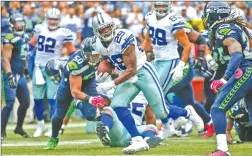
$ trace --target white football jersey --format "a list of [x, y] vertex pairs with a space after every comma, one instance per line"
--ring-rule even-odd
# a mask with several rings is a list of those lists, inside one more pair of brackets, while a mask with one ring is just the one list
[[43, 23], [44, 24], [40, 24], [36, 25], [33, 31], [33, 32], [37, 39], [37, 47], [35, 60], [35, 64], [44, 67], [49, 60], [54, 59], [58, 59], [61, 55], [61, 51], [64, 46], [65, 43], [68, 42], [73, 42], [73, 37], [71, 32], [69, 29], [61, 28], [56, 29], [58, 30], [50, 31], [48, 28], [47, 24]]
[[141, 68], [146, 62], [146, 57], [145, 53], [142, 49], [137, 46], [137, 42], [135, 37], [132, 33], [132, 32], [126, 29], [116, 29], [113, 40], [111, 42], [107, 48], [104, 47], [99, 38], [95, 37], [93, 39], [93, 47], [99, 54], [103, 55], [106, 60], [107, 60], [116, 67], [119, 71], [123, 71], [126, 70], [126, 67], [123, 61], [123, 60], [122, 56], [125, 51], [130, 45], [134, 45], [135, 47], [135, 52], [137, 60], [137, 70]]
[[142, 125], [143, 119], [145, 115], [146, 107], [148, 105], [148, 101], [147, 100], [142, 92], [140, 92], [129, 105], [129, 110], [130, 110], [133, 117], [135, 121], [135, 124], [138, 126]]
[[147, 23], [147, 27], [149, 31], [149, 35], [152, 41], [153, 51], [153, 52], [155, 56], [155, 60], [170, 60], [179, 58], [179, 54], [177, 50], [177, 45], [178, 41], [176, 39], [174, 35], [175, 35], [176, 31], [184, 28], [185, 21], [183, 17], [178, 14], [174, 13], [176, 12], [171, 12], [160, 20], [157, 20], [156, 11], [152, 11], [147, 14], [145, 18]]

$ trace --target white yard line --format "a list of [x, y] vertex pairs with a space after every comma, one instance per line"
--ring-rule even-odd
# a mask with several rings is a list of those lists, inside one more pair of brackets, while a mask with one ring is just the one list
[[[86, 126], [86, 123], [69, 123], [67, 126], [67, 128], [71, 128], [84, 127]], [[38, 126], [35, 124], [30, 125], [25, 125], [23, 126], [25, 130], [30, 129], [36, 129], [37, 127]], [[8, 125], [7, 128], [7, 130], [14, 130], [16, 126], [17, 125]], [[47, 127], [51, 126], [51, 124], [46, 124]]]
[[[16, 147], [31, 146], [43, 146], [47, 144], [49, 142], [45, 141], [41, 141], [39, 142], [23, 142], [7, 143], [2, 143], [2, 147]], [[59, 145], [69, 145], [84, 144], [91, 144], [89, 143], [99, 142], [99, 140], [97, 139], [85, 139], [83, 140], [79, 140], [65, 141], [61, 141], [60, 140]]]

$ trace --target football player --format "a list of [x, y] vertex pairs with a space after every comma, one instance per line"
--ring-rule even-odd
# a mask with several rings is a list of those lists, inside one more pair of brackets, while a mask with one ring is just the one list
[[164, 126], [164, 131], [169, 131], [171, 127], [167, 124], [168, 118], [169, 110], [165, 103], [164, 97], [161, 86], [159, 84], [159, 80], [156, 74], [156, 72], [152, 64], [146, 62], [146, 56], [144, 51], [137, 46], [136, 38], [129, 30], [125, 29], [115, 29], [115, 25], [112, 19], [108, 14], [104, 13], [99, 13], [93, 17], [92, 23], [93, 31], [95, 35], [93, 39], [93, 46], [96, 51], [100, 54], [122, 73], [114, 80], [107, 82], [99, 83], [97, 87], [97, 91], [100, 92], [100, 91], [105, 92], [111, 88], [116, 87], [113, 99], [112, 98], [111, 106], [116, 113], [119, 119], [130, 134], [132, 138], [132, 144], [122, 150], [123, 154], [131, 154], [135, 153], [139, 151], [148, 150], [149, 147], [145, 140], [141, 137], [137, 129], [133, 118], [127, 106], [135, 97], [141, 90], [144, 94], [153, 110], [156, 117], [161, 119]]
[[[160, 83], [163, 89], [165, 95], [171, 92], [175, 92], [178, 97], [183, 101], [185, 105], [192, 105], [200, 116], [204, 119], [205, 123], [212, 121], [209, 115], [205, 110], [203, 106], [196, 102], [195, 102], [193, 94], [192, 87], [190, 82], [193, 77], [193, 73], [192, 68], [189, 68], [189, 56], [191, 48], [190, 43], [188, 37], [190, 37], [191, 41], [200, 43], [201, 45], [205, 44], [203, 39], [194, 31], [192, 31], [192, 28], [185, 28], [185, 23], [183, 17], [182, 17], [171, 10], [171, 2], [154, 2], [154, 10], [150, 12], [146, 15], [146, 19], [148, 30], [144, 41], [142, 47], [147, 51], [153, 51], [155, 59], [153, 63], [156, 68], [160, 78]], [[181, 46], [178, 51], [177, 43], [178, 45], [178, 42]], [[199, 134], [203, 133], [203, 129], [199, 130]], [[181, 52], [181, 61], [179, 58], [179, 52]], [[201, 49], [205, 51], [206, 45]]]
[[33, 71], [33, 75], [32, 79], [33, 83], [33, 93], [35, 105], [34, 111], [38, 121], [38, 126], [33, 136], [33, 137], [37, 137], [41, 136], [46, 129], [43, 116], [44, 108], [43, 100], [46, 94], [47, 99], [50, 106], [50, 113], [52, 117], [56, 107], [56, 101], [54, 97], [58, 86], [53, 81], [49, 79], [45, 72], [45, 66], [49, 59], [56, 59], [60, 57], [62, 48], [66, 47], [69, 53], [76, 51], [76, 48], [74, 47], [72, 34], [70, 30], [64, 28], [60, 28], [59, 26], [61, 18], [61, 14], [59, 10], [55, 8], [51, 8], [53, 9], [48, 10], [45, 17], [45, 22], [41, 24], [36, 25], [33, 32], [34, 34], [29, 43], [30, 45], [29, 51], [32, 51], [37, 44], [35, 60], [35, 66]]
[[[103, 97], [99, 96], [96, 90], [96, 83], [94, 74], [97, 67], [97, 64], [100, 59], [99, 54], [91, 58], [90, 53], [95, 51], [87, 46], [86, 45], [84, 51], [79, 50], [71, 54], [66, 66], [64, 67], [62, 76], [56, 97], [56, 109], [54, 114], [52, 117], [52, 135], [44, 149], [49, 150], [54, 149], [57, 145], [59, 140], [58, 136], [60, 131], [63, 120], [66, 114], [73, 99], [79, 100], [78, 102], [74, 103], [75, 107], [81, 110], [82, 114], [89, 120], [94, 120], [96, 117], [97, 107], [102, 107], [108, 102]], [[92, 45], [86, 42], [83, 44]]]
[[18, 116], [17, 125], [14, 131], [15, 134], [19, 134], [25, 138], [31, 137], [23, 130], [23, 124], [27, 109], [28, 109], [30, 101], [30, 97], [26, 79], [24, 73], [26, 62], [26, 58], [27, 52], [26, 54], [25, 48], [27, 48], [27, 42], [24, 37], [25, 26], [24, 16], [18, 13], [10, 16], [9, 25], [13, 33], [6, 35], [3, 42], [2, 61], [1, 60], [2, 66], [2, 81], [3, 97], [5, 105], [2, 111], [1, 118], [1, 135], [2, 139], [6, 139], [6, 126], [8, 122], [11, 111], [16, 97], [18, 98], [20, 104], [18, 110], [17, 114]]
[[[210, 47], [216, 51], [221, 57], [217, 58], [227, 63], [227, 69], [226, 69], [223, 77], [219, 80], [214, 80], [211, 84], [211, 89], [218, 94], [214, 103], [211, 108], [211, 114], [215, 129], [216, 133], [217, 143], [217, 150], [207, 156], [229, 156], [230, 154], [228, 150], [226, 134], [226, 117], [225, 113], [238, 101], [244, 97], [247, 107], [251, 109], [252, 105], [251, 100], [252, 94], [252, 54], [249, 50], [250, 47], [249, 42], [250, 36], [243, 22], [236, 19], [229, 21], [221, 20], [227, 18], [230, 14], [231, 10], [229, 5], [225, 2], [209, 2], [204, 9], [203, 21], [205, 26], [210, 32]], [[225, 61], [228, 59], [230, 61]]]

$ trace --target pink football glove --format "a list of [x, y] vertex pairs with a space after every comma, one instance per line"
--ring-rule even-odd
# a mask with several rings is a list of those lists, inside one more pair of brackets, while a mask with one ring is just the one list
[[211, 85], [210, 86], [211, 90], [215, 93], [218, 93], [219, 89], [226, 83], [226, 79], [225, 81], [223, 78], [219, 80], [216, 80], [212, 81]]
[[238, 79], [242, 77], [243, 73], [243, 72], [241, 68], [237, 68], [237, 70], [235, 72], [235, 78]]
[[99, 96], [96, 96], [92, 97], [92, 95], [89, 99], [89, 103], [94, 106], [98, 108], [103, 108], [105, 105], [105, 101], [103, 97]]

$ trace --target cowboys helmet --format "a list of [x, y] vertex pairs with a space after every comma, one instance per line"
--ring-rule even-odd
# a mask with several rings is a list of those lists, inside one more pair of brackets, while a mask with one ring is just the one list
[[45, 16], [45, 20], [48, 26], [49, 30], [54, 30], [58, 28], [60, 24], [61, 19], [61, 15], [60, 11], [56, 8], [51, 8], [53, 9], [48, 10]]
[[[171, 10], [171, 2], [167, 1], [161, 2], [163, 1], [155, 1], [153, 4], [154, 11], [155, 11], [157, 16], [160, 18], [161, 18], [167, 15]], [[164, 6], [162, 7], [159, 6]]]

